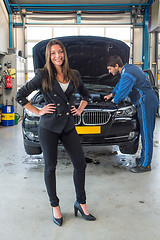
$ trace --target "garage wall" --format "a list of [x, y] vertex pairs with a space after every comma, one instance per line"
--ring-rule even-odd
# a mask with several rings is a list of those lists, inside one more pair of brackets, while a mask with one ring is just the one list
[[160, 88], [160, 33], [158, 33], [158, 47], [157, 51], [158, 65], [158, 82]]
[[[134, 28], [134, 35], [131, 20], [131, 15], [129, 12], [123, 13], [113, 14], [90, 14], [82, 13], [80, 19], [80, 23], [78, 23], [77, 15], [76, 13], [52, 14], [34, 14], [30, 13], [26, 15], [24, 19], [25, 23], [25, 40], [26, 38], [25, 50], [23, 47], [23, 32], [22, 28], [16, 27], [14, 29], [14, 45], [18, 50], [22, 50], [23, 54], [25, 51], [25, 56], [27, 59], [27, 66], [26, 71], [28, 74], [28, 80], [33, 77], [33, 65], [31, 48], [38, 42], [44, 39], [48, 39], [54, 37], [66, 36], [73, 35], [90, 35], [103, 36], [118, 39], [123, 41], [129, 45], [131, 49], [130, 58], [130, 62], [142, 67], [142, 37], [143, 31], [140, 25]], [[14, 15], [14, 23], [21, 23], [21, 19], [18, 15]], [[144, 19], [138, 18], [139, 23], [142, 23]], [[129, 36], [128, 35], [128, 30], [126, 29], [130, 29]]]
[[[84, 28], [90, 26], [90, 28], [94, 28], [95, 27], [100, 29], [101, 28], [105, 27], [105, 26], [109, 28], [110, 26], [110, 32], [108, 31], [109, 32], [98, 33], [101, 31], [95, 31], [95, 35], [97, 34], [103, 36], [110, 37], [110, 33], [112, 30], [112, 37], [113, 35], [113, 28], [115, 31], [115, 37], [117, 38], [116, 32], [119, 27], [131, 27], [131, 17], [130, 13], [126, 13], [122, 12], [124, 13], [114, 14], [88, 14], [82, 13], [81, 15], [81, 19], [79, 24], [77, 24], [77, 15], [76, 13], [56, 14], [28, 14], [25, 18], [26, 29], [29, 26], [36, 26], [49, 27], [47, 26], [53, 27], [53, 30], [52, 37], [54, 37], [54, 29], [60, 25], [64, 27], [65, 28], [69, 27], [73, 27]], [[15, 28], [14, 30], [15, 40], [15, 47], [19, 49], [23, 48], [19, 45], [23, 42], [19, 40], [23, 39], [22, 38], [21, 33], [19, 28]], [[137, 62], [141, 61], [142, 57], [140, 54], [142, 52], [141, 49], [142, 46], [139, 44], [138, 40], [134, 42], [138, 45], [133, 49], [138, 49], [139, 55], [135, 57], [139, 59], [135, 59], [136, 63]], [[135, 34], [135, 37], [142, 38], [142, 31], [138, 29], [137, 31], [136, 29], [137, 34]], [[18, 23], [22, 21], [21, 20], [18, 16], [15, 16], [14, 22]], [[78, 33], [72, 35], [81, 35], [79, 31]], [[40, 32], [44, 35], [43, 39], [45, 39], [46, 38], [42, 31]], [[42, 40], [37, 37], [36, 41]], [[26, 35], [26, 40], [30, 37]], [[69, 31], [67, 35], [71, 34]], [[132, 43], [132, 36], [130, 39]], [[140, 19], [140, 22], [144, 21]], [[125, 33], [124, 35], [124, 40], [125, 38]]]
[[4, 53], [7, 52], [7, 48], [9, 47], [9, 26], [8, 22], [9, 24], [8, 14], [6, 10], [5, 6], [2, 0], [0, 0], [0, 53]]

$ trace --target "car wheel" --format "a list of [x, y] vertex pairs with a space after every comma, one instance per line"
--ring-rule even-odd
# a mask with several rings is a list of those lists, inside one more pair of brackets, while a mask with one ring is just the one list
[[121, 153], [126, 154], [135, 154], [137, 152], [139, 144], [137, 144], [133, 143], [135, 144], [131, 144], [120, 146], [119, 147], [119, 148], [121, 152]]
[[42, 151], [40, 147], [32, 147], [24, 144], [24, 147], [27, 154], [32, 155], [37, 155], [42, 153]]

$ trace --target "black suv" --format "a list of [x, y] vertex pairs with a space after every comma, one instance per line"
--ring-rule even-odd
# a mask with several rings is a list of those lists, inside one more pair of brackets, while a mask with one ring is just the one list
[[[90, 93], [90, 102], [84, 110], [81, 116], [75, 116], [75, 121], [76, 129], [80, 137], [82, 144], [89, 145], [118, 145], [122, 153], [126, 153], [133, 154], [137, 151], [139, 143], [139, 126], [136, 113], [136, 108], [131, 103], [128, 97], [117, 105], [110, 101], [106, 102], [104, 100], [104, 96], [111, 93], [114, 87], [120, 78], [120, 75], [114, 76], [108, 73], [106, 66], [108, 57], [112, 55], [119, 55], [125, 63], [129, 61], [129, 47], [121, 41], [104, 37], [84, 36], [73, 36], [69, 37], [65, 37], [57, 38], [64, 43], [67, 51], [69, 63], [71, 68], [76, 69], [80, 72], [82, 81], [88, 89]], [[24, 108], [23, 128], [24, 146], [27, 153], [31, 155], [42, 153], [38, 137], [37, 130], [39, 122], [39, 117]], [[37, 43], [33, 49], [34, 69], [43, 68], [45, 61], [45, 51], [47, 43], [50, 39]], [[39, 90], [33, 97], [31, 101], [37, 107], [42, 108], [44, 104], [44, 98]], [[151, 79], [151, 82], [157, 92], [153, 76], [149, 70], [147, 73]], [[75, 96], [75, 106], [78, 106], [81, 99], [78, 93]]]

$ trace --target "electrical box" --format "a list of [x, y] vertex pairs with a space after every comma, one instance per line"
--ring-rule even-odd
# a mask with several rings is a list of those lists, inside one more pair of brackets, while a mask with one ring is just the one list
[[160, 32], [160, 0], [155, 0], [152, 4], [151, 17], [151, 21], [150, 32]]

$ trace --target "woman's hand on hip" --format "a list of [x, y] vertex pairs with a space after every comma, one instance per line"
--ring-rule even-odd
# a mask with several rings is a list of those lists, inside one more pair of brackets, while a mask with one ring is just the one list
[[78, 115], [78, 116], [81, 115], [82, 111], [81, 112], [78, 108], [77, 110], [75, 106], [71, 106], [71, 112], [73, 116]]
[[45, 105], [42, 109], [39, 110], [39, 115], [43, 115], [47, 113], [54, 113], [52, 112], [56, 111], [56, 109], [55, 104], [47, 104], [49, 105]]

